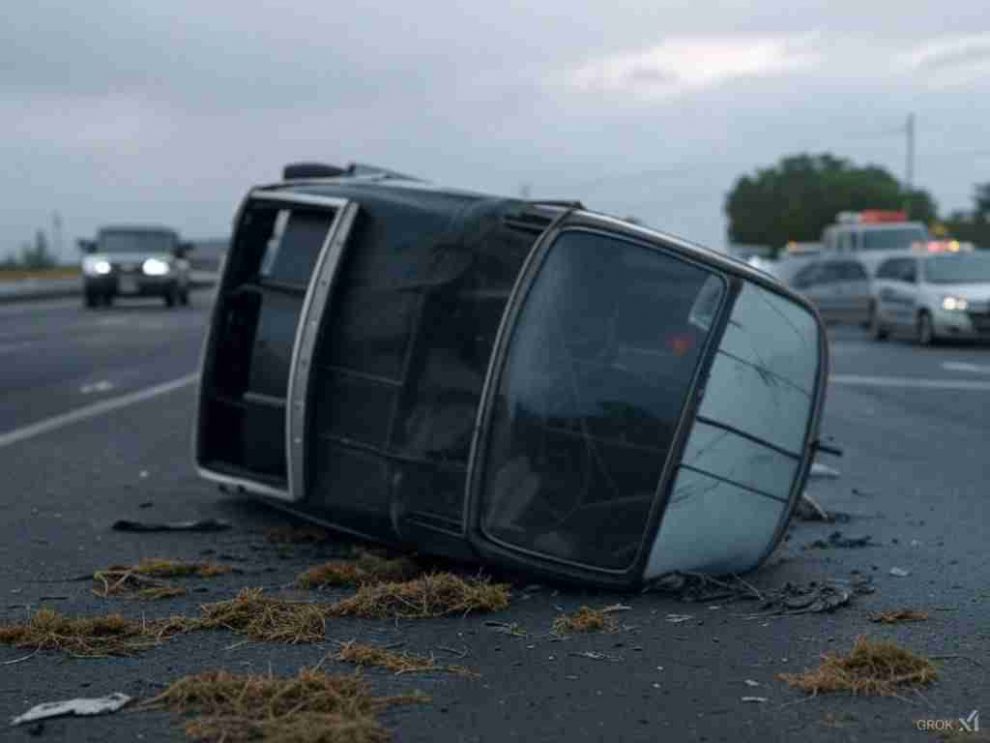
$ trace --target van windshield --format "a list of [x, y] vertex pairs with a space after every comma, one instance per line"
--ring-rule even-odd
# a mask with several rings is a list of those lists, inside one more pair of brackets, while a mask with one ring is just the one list
[[913, 243], [920, 242], [926, 242], [928, 238], [927, 232], [920, 226], [889, 228], [867, 230], [862, 231], [861, 250], [883, 250], [906, 249], [911, 248]]

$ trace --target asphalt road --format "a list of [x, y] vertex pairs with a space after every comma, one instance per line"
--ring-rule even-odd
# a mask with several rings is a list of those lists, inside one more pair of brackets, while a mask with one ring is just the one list
[[[931, 740], [915, 728], [919, 719], [955, 719], [981, 709], [990, 728], [990, 560], [987, 547], [990, 347], [920, 349], [904, 342], [872, 343], [856, 328], [832, 333], [834, 381], [829, 390], [824, 431], [846, 454], [824, 462], [840, 471], [839, 478], [814, 480], [808, 491], [827, 508], [849, 515], [843, 524], [795, 523], [785, 544], [769, 565], [746, 578], [761, 591], [792, 583], [870, 575], [877, 589], [828, 614], [754, 618], [755, 603], [686, 603], [664, 595], [620, 595], [517, 583], [511, 608], [503, 614], [401, 623], [333, 620], [324, 646], [251, 644], [228, 632], [192, 633], [132, 658], [83, 660], [0, 647], [0, 718], [12, 716], [39, 702], [120, 691], [144, 698], [177, 676], [213, 668], [285, 674], [318, 662], [340, 641], [356, 638], [436, 655], [478, 670], [481, 677], [369, 675], [378, 691], [423, 689], [433, 701], [387, 713], [385, 720], [398, 740], [702, 740]], [[300, 570], [335, 553], [337, 546], [276, 546], [265, 542], [264, 530], [289, 519], [267, 508], [220, 494], [194, 475], [189, 458], [194, 389], [187, 376], [195, 371], [209, 295], [199, 294], [192, 309], [168, 311], [153, 301], [87, 313], [75, 301], [0, 306], [0, 622], [20, 620], [42, 604], [79, 615], [118, 610], [132, 617], [193, 613], [198, 603], [230, 597], [242, 586], [285, 587]], [[815, 666], [822, 652], [847, 650], [861, 634], [894, 640], [919, 653], [939, 656], [940, 679], [922, 693], [881, 699], [831, 695], [807, 698], [777, 680], [776, 674]], [[220, 560], [238, 566], [236, 575], [195, 582], [192, 595], [154, 603], [98, 600], [78, 577], [105, 566], [154, 556]], [[41, 729], [2, 729], [1, 738], [71, 740], [181, 739], [180, 727], [166, 715], [124, 711], [106, 717], [50, 721]], [[558, 611], [617, 603], [628, 605], [620, 632], [559, 640], [548, 633]], [[218, 517], [234, 526], [219, 534], [126, 534], [108, 528], [120, 517], [167, 520]], [[930, 612], [929, 622], [888, 626], [869, 623], [871, 612], [904, 607]], [[837, 529], [852, 537], [870, 535], [876, 546], [853, 549], [804, 549]], [[528, 634], [514, 637], [485, 624], [488, 619], [517, 624]], [[132, 393], [150, 388], [161, 393], [136, 402]], [[894, 566], [910, 573], [905, 577], [890, 575]], [[670, 615], [691, 615], [675, 623]]]

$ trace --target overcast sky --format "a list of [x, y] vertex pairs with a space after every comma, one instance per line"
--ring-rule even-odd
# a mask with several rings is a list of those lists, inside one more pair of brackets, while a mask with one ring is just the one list
[[588, 205], [718, 247], [725, 241], [724, 197], [737, 176], [790, 153], [827, 151], [904, 174], [906, 115], [917, 115], [916, 184], [931, 191], [942, 210], [968, 207], [973, 183], [990, 180], [990, 18], [984, 0], [957, 2], [722, 2], [687, 8], [683, 2], [439, 2], [246, 2], [51, 2], [35, 0], [6, 6], [0, 32], [0, 251], [15, 248], [62, 213], [66, 247], [105, 222], [152, 222], [172, 225], [189, 238], [224, 235], [241, 195], [253, 183], [277, 180], [283, 163], [295, 160], [376, 163], [447, 185], [518, 195], [525, 184], [533, 196], [580, 198]]

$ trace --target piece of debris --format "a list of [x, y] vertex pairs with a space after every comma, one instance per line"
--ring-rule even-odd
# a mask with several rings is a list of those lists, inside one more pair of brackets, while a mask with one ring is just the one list
[[890, 575], [896, 577], [906, 577], [910, 576], [910, 571], [906, 569], [898, 567], [892, 567], [889, 572]]
[[358, 675], [328, 675], [314, 669], [303, 669], [296, 676], [284, 678], [267, 675], [238, 675], [223, 671], [210, 671], [182, 678], [172, 683], [158, 696], [141, 704], [140, 709], [164, 709], [190, 718], [184, 727], [186, 735], [195, 740], [240, 743], [253, 740], [373, 743], [382, 743], [391, 737], [378, 720], [379, 714], [393, 705], [426, 702], [429, 698], [419, 694], [375, 698], [367, 681]]
[[570, 652], [568, 655], [575, 657], [580, 657], [598, 661], [621, 662], [622, 658], [616, 655], [593, 651], [585, 651], [581, 652]]
[[37, 650], [59, 650], [79, 657], [100, 657], [129, 655], [160, 644], [161, 639], [170, 632], [154, 622], [138, 622], [116, 614], [88, 617], [72, 617], [61, 614], [49, 608], [41, 608], [24, 624], [0, 625], [0, 643]]
[[166, 522], [145, 522], [122, 519], [113, 523], [112, 530], [143, 533], [148, 532], [217, 532], [231, 528], [230, 523], [216, 519], [205, 519], [194, 521]]
[[679, 614], [667, 614], [665, 617], [665, 621], [676, 624], [685, 622], [693, 619], [693, 615]]
[[353, 641], [341, 644], [340, 651], [330, 657], [332, 660], [349, 663], [362, 667], [379, 667], [397, 674], [424, 672], [447, 672], [462, 675], [477, 675], [462, 666], [451, 665], [447, 666], [439, 665], [432, 656], [427, 657], [404, 652], [398, 652], [385, 648]]
[[764, 697], [756, 696], [741, 696], [741, 701], [745, 703], [764, 703], [768, 702], [768, 698]]
[[525, 637], [529, 634], [523, 629], [522, 629], [518, 622], [506, 623], [508, 622], [487, 621], [483, 624], [497, 632], [510, 635], [516, 637]]
[[871, 622], [891, 624], [895, 623], [927, 621], [929, 618], [929, 614], [925, 612], [911, 609], [898, 609], [872, 614], [869, 618]]
[[810, 468], [809, 477], [814, 478], [827, 478], [831, 479], [839, 477], [841, 473], [837, 470], [826, 465], [816, 462], [814, 462]]
[[313, 525], [296, 526], [291, 524], [268, 529], [265, 533], [266, 541], [273, 544], [317, 544], [331, 541], [331, 532], [325, 528]]
[[830, 549], [837, 548], [841, 549], [854, 548], [860, 548], [870, 546], [879, 546], [871, 541], [872, 537], [868, 535], [861, 537], [845, 537], [841, 531], [835, 531], [830, 534], [827, 539], [817, 539], [808, 545], [803, 549]]
[[296, 584], [302, 588], [312, 589], [330, 586], [358, 586], [376, 583], [401, 582], [413, 578], [420, 572], [420, 568], [413, 561], [406, 557], [388, 558], [362, 550], [354, 560], [334, 560], [310, 568], [297, 577]]
[[87, 716], [106, 714], [118, 711], [125, 706], [133, 699], [129, 696], [118, 692], [99, 698], [78, 698], [69, 700], [43, 703], [33, 707], [26, 712], [12, 719], [11, 724], [15, 726], [30, 722], [68, 715]]
[[494, 612], [508, 608], [510, 596], [509, 586], [505, 584], [493, 584], [481, 579], [464, 579], [450, 573], [432, 573], [407, 581], [401, 582], [370, 584], [361, 586], [355, 595], [341, 600], [330, 606], [329, 613], [339, 616], [352, 616], [368, 618], [423, 618], [479, 612]]
[[618, 622], [615, 617], [601, 609], [593, 609], [587, 606], [581, 606], [577, 611], [571, 614], [563, 614], [555, 619], [552, 626], [553, 632], [559, 635], [574, 633], [603, 632], [615, 632], [618, 628]]
[[825, 510], [819, 503], [805, 492], [798, 501], [795, 507], [794, 513], [794, 517], [803, 521], [814, 521], [830, 523], [847, 523], [851, 518], [846, 514], [837, 512], [831, 513]]
[[744, 682], [747, 686], [752, 687], [758, 687], [762, 685], [758, 682], [750, 679], [746, 679]]
[[200, 607], [201, 617], [196, 619], [181, 617], [173, 618], [174, 628], [178, 631], [189, 631], [201, 629], [228, 629], [247, 636], [252, 640], [293, 644], [319, 642], [326, 638], [325, 624], [330, 605], [288, 600], [266, 596], [261, 588], [244, 588], [234, 599], [206, 604]]
[[846, 691], [856, 694], [891, 696], [896, 694], [900, 687], [912, 687], [928, 685], [939, 676], [931, 661], [887, 641], [872, 641], [865, 637], [858, 637], [851, 653], [846, 656], [827, 654], [822, 656], [822, 662], [818, 669], [798, 674], [781, 674], [777, 677], [789, 685], [811, 694]]
[[211, 577], [226, 574], [232, 571], [231, 567], [210, 562], [197, 563], [155, 558], [146, 558], [137, 564], [129, 566], [112, 566], [104, 570], [96, 571], [93, 575], [94, 586], [93, 593], [104, 598], [121, 595], [150, 600], [169, 598], [186, 594], [186, 589], [162, 579], [170, 577]]

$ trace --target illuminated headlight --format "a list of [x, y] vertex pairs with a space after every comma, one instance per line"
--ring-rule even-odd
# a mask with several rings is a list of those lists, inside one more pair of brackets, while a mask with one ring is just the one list
[[963, 298], [951, 296], [943, 297], [941, 305], [943, 309], [950, 311], [965, 311], [968, 306], [967, 300]]
[[152, 276], [160, 276], [165, 275], [170, 272], [170, 267], [168, 263], [162, 260], [154, 258], [148, 258], [142, 265], [142, 272], [147, 275]]
[[108, 260], [100, 259], [88, 259], [83, 262], [83, 270], [86, 275], [106, 275], [110, 273], [112, 269], [111, 265]]

